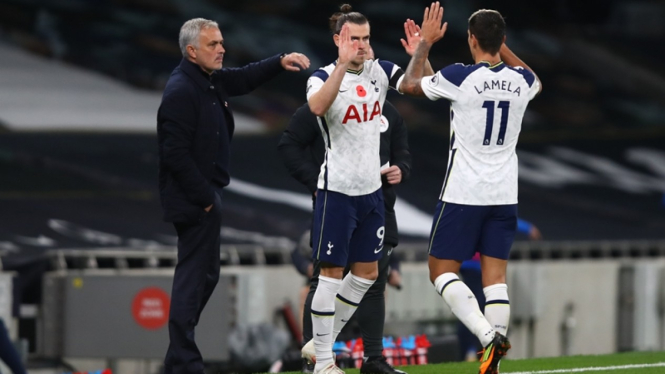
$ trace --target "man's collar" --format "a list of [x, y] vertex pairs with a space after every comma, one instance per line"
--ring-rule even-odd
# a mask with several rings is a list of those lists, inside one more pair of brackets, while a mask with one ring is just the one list
[[[347, 69], [346, 72], [349, 73], [357, 75], [361, 75], [364, 70], [364, 62], [363, 65], [360, 66], [360, 69], [356, 70], [351, 69]], [[333, 61], [333, 65], [337, 66], [338, 60]]]
[[200, 66], [184, 57], [180, 64], [180, 68], [205, 90], [211, 86], [211, 77], [218, 73], [214, 71], [212, 75], [211, 75], [204, 71]]
[[505, 66], [504, 62], [500, 60], [500, 61], [495, 64], [491, 64], [489, 61], [483, 60], [477, 63], [487, 67], [488, 68], [493, 71], [498, 71], [504, 68]]

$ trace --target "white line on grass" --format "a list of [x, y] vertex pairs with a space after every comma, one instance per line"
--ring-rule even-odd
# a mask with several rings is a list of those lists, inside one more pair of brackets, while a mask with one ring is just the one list
[[596, 367], [575, 368], [567, 369], [548, 370], [538, 371], [509, 372], [504, 374], [547, 374], [570, 373], [586, 372], [597, 371], [618, 370], [625, 369], [635, 369], [644, 368], [661, 367], [665, 367], [665, 362], [660, 362], [662, 363], [644, 364], [624, 365], [618, 366]]

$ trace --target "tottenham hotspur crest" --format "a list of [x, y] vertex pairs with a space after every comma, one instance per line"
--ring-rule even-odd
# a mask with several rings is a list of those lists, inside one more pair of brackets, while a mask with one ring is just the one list
[[376, 84], [377, 81], [376, 80], [373, 80], [369, 82], [374, 86], [375, 92], [379, 93], [377, 92], [379, 92], [379, 88]]
[[327, 253], [326, 251], [327, 255], [331, 255], [331, 251], [334, 246], [329, 240], [328, 247], [328, 249]]

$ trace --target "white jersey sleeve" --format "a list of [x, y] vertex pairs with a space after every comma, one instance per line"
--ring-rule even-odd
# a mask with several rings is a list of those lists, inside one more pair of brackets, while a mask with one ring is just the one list
[[389, 61], [382, 60], [378, 60], [379, 65], [381, 66], [387, 77], [389, 82], [389, 88], [390, 88], [399, 92], [398, 89], [404, 77], [404, 71], [397, 65]]
[[435, 73], [435, 75], [423, 77], [421, 81], [421, 87], [426, 96], [433, 101], [443, 98], [454, 102], [459, 94], [460, 78], [469, 75], [464, 71], [469, 67], [463, 64], [454, 64], [446, 67]]
[[308, 102], [312, 95], [319, 91], [329, 76], [327, 72], [322, 69], [318, 69], [311, 75], [307, 82], [306, 95]]
[[529, 86], [527, 93], [527, 97], [531, 100], [539, 93], [541, 88], [541, 84], [539, 80], [535, 76], [532, 72], [519, 66], [512, 69], [521, 74]]

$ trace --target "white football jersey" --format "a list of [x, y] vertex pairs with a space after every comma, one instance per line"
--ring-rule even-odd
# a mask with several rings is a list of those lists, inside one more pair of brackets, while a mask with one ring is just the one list
[[484, 61], [474, 65], [455, 64], [448, 66], [431, 76], [422, 78], [421, 86], [427, 97], [432, 100], [443, 98], [451, 101], [450, 113], [451, 127], [449, 159], [440, 199], [447, 202], [470, 205], [493, 205], [516, 204], [518, 192], [518, 162], [515, 150], [524, 114], [528, 104], [540, 91], [540, 83], [531, 72], [520, 67], [510, 67], [501, 62], [493, 66]]
[[[326, 152], [319, 176], [317, 188], [343, 193], [350, 196], [357, 196], [369, 194], [381, 188], [380, 159], [380, 133], [382, 110], [388, 88], [398, 88], [404, 73], [398, 66], [390, 62], [381, 60], [367, 60], [360, 71], [347, 71], [341, 85], [337, 96], [325, 116], [317, 117], [326, 146]], [[307, 99], [319, 91], [335, 67], [333, 63], [314, 72], [307, 82]]]

